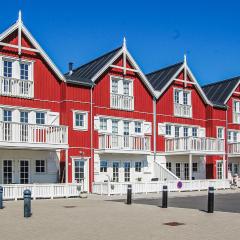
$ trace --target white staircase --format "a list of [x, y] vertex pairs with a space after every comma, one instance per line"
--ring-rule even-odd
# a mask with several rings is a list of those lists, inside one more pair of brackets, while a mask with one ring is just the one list
[[154, 174], [156, 178], [158, 178], [159, 181], [170, 180], [179, 180], [179, 178], [164, 166], [156, 162], [154, 162]]

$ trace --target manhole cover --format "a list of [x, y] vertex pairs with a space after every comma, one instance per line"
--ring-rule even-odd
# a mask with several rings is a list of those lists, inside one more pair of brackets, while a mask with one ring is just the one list
[[75, 208], [77, 206], [64, 206], [64, 208]]
[[164, 225], [172, 226], [176, 226], [185, 225], [184, 223], [176, 222], [167, 222], [169, 223], [164, 223]]

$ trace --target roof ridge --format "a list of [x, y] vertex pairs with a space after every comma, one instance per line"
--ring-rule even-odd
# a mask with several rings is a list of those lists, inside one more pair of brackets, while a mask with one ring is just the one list
[[[119, 47], [102, 55], [84, 64], [79, 66], [80, 67], [76, 67], [78, 68], [73, 69], [73, 73], [74, 72], [85, 66], [94, 62], [105, 56], [110, 54], [114, 52], [115, 51], [119, 50], [123, 47]], [[66, 74], [65, 72], [65, 75], [69, 73], [68, 71]]]
[[174, 67], [178, 65], [183, 64], [183, 62], [178, 62], [178, 63], [165, 67], [154, 71], [149, 73], [145, 74], [146, 76], [149, 75], [154, 74], [161, 71], [166, 70], [170, 68]]
[[211, 86], [220, 84], [226, 82], [230, 81], [228, 82], [236, 80], [238, 77], [240, 81], [240, 76], [237, 76], [235, 77], [230, 78], [215, 82], [200, 86], [203, 88]]

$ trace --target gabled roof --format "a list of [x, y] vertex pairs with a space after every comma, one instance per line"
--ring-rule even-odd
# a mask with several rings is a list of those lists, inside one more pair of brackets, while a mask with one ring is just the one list
[[226, 107], [226, 104], [228, 100], [231, 96], [234, 91], [238, 85], [240, 80], [240, 77], [233, 77], [235, 78], [228, 79], [221, 81], [205, 85], [202, 87], [209, 100], [216, 106], [221, 107]]
[[155, 90], [161, 91], [165, 86], [173, 77], [183, 65], [183, 61], [179, 63], [175, 64], [158, 70], [145, 75], [149, 81], [152, 85]]
[[0, 35], [0, 42], [3, 40], [12, 33], [17, 30], [20, 29], [21, 33], [22, 31], [34, 47], [40, 54], [54, 72], [61, 80], [65, 81], [64, 75], [61, 72], [57, 67], [46, 53], [28, 30], [24, 24], [23, 24], [21, 16], [21, 10], [19, 13], [19, 17], [16, 23], [14, 24], [6, 30], [1, 34]]
[[89, 85], [93, 85], [93, 83], [92, 78], [109, 62], [121, 49], [121, 47], [119, 47], [85, 64], [73, 70], [72, 74], [70, 76], [69, 72], [65, 74], [65, 78], [66, 78], [68, 82], [83, 84]]

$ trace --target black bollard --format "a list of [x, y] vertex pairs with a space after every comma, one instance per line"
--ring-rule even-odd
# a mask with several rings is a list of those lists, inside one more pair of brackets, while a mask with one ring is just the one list
[[209, 187], [208, 192], [208, 213], [213, 213], [214, 211], [214, 187]]
[[27, 189], [25, 189], [23, 195], [24, 193], [24, 217], [26, 218], [31, 217], [31, 191]]
[[168, 188], [165, 184], [163, 187], [162, 196], [162, 208], [167, 208], [168, 206]]
[[127, 190], [127, 204], [129, 204], [129, 206], [132, 202], [132, 186], [133, 185], [129, 184]]
[[0, 209], [3, 209], [3, 188], [4, 187], [0, 186]]

